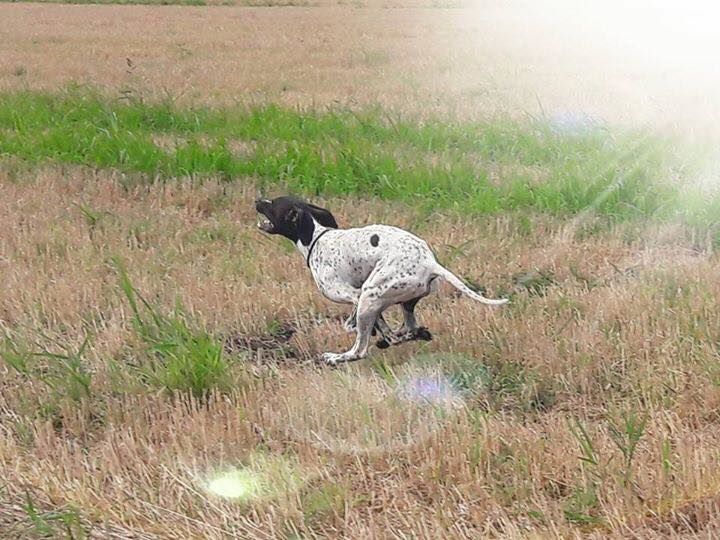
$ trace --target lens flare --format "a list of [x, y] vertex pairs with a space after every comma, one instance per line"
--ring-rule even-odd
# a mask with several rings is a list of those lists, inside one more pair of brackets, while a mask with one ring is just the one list
[[253, 498], [259, 494], [260, 483], [255, 474], [250, 471], [239, 469], [233, 469], [221, 473], [209, 481], [207, 487], [208, 491], [220, 497], [237, 500]]
[[252, 501], [269, 500], [295, 492], [300, 489], [313, 473], [301, 466], [294, 460], [281, 456], [267, 455], [263, 453], [253, 453], [245, 458], [241, 464], [232, 465], [226, 464], [221, 465], [217, 468], [194, 474], [195, 481], [201, 486], [206, 493], [238, 503], [243, 503]]
[[410, 400], [420, 404], [427, 404], [444, 407], [453, 407], [462, 403], [461, 397], [451, 383], [443, 377], [436, 375], [418, 375], [401, 382], [398, 388], [398, 395], [402, 398]]
[[268, 402], [268, 408], [285, 411], [280, 427], [292, 439], [301, 440], [326, 452], [349, 455], [378, 455], [397, 452], [421, 443], [446, 425], [465, 406], [462, 394], [439, 370], [407, 365], [394, 371], [390, 368], [382, 373], [353, 371], [328, 373], [322, 378], [308, 376], [305, 380], [295, 379], [294, 392], [283, 395], [278, 403]]

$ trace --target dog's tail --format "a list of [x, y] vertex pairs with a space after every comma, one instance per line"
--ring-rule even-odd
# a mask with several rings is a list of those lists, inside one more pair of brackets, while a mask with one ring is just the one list
[[484, 304], [491, 305], [501, 305], [505, 304], [510, 300], [506, 299], [493, 299], [487, 298], [471, 290], [460, 278], [439, 264], [437, 264], [434, 273], [436, 276], [441, 278], [453, 286], [466, 296]]

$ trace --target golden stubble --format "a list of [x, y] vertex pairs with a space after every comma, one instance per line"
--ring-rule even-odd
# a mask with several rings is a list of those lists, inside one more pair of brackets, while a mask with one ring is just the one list
[[615, 41], [600, 27], [613, 24], [604, 17], [593, 25], [591, 16], [559, 0], [548, 5], [525, 2], [458, 2], [455, 6], [411, 0], [404, 2], [354, 2], [344, 6], [322, 1], [306, 7], [184, 6], [90, 6], [11, 3], [0, 6], [0, 58], [0, 89], [59, 89], [70, 83], [86, 84], [118, 97], [170, 100], [197, 104], [273, 103], [320, 107], [381, 105], [390, 113], [481, 119], [495, 116], [548, 117], [571, 123], [589, 116], [626, 124], [646, 123], [691, 134], [717, 133], [719, 81], [711, 67], [697, 74], [688, 65], [638, 54], [635, 47], [644, 43], [642, 31]]
[[[274, 538], [291, 536], [336, 538], [435, 537], [570, 538], [714, 536], [718, 528], [718, 351], [720, 277], [710, 241], [677, 224], [605, 226], [591, 215], [572, 220], [530, 215], [470, 217], [359, 198], [322, 200], [346, 226], [380, 222], [406, 227], [427, 239], [447, 267], [496, 293], [515, 291], [512, 305], [493, 310], [459, 298], [448, 288], [419, 304], [419, 319], [434, 332], [434, 342], [373, 351], [371, 359], [333, 371], [311, 364], [318, 352], [344, 350], [352, 341], [340, 325], [348, 310], [321, 299], [300, 257], [283, 241], [257, 232], [252, 178], [230, 183], [177, 179], [147, 187], [117, 172], [54, 166], [31, 170], [0, 168], [0, 332], [31, 346], [77, 349], [87, 334], [92, 337], [83, 359], [92, 374], [91, 396], [79, 403], [60, 400], [52, 418], [37, 412], [54, 398], [48, 386], [0, 364], [0, 537], [31, 535], [26, 493], [42, 511], [77, 507], [98, 538]], [[641, 68], [629, 57], [611, 58], [552, 24], [552, 10], [526, 3], [448, 3], [453, 9], [425, 9], [439, 3], [410, 0], [280, 8], [0, 4], [0, 89], [59, 89], [72, 82], [90, 85], [112, 96], [213, 105], [271, 103], [323, 107], [381, 105], [391, 114], [456, 116], [462, 119], [582, 112], [625, 123], [644, 122], [688, 130], [716, 129], [717, 95], [677, 66], [663, 72]], [[272, 363], [265, 352], [230, 357], [237, 369], [235, 390], [199, 400], [164, 392], [118, 376], [136, 361], [137, 339], [111, 258], [122, 258], [137, 289], [165, 314], [180, 302], [194, 322], [218, 338], [264, 335], [279, 322], [293, 322], [297, 330], [290, 343], [299, 358]], [[413, 357], [430, 354], [471, 357], [496, 372], [496, 382], [472, 401], [456, 396], [434, 416], [432, 407], [396, 399], [384, 373], [391, 369], [400, 381], [433, 383], [438, 375]], [[241, 504], [216, 498], [205, 490], [214, 471], [242, 465], [272, 486], [262, 497]], [[628, 482], [622, 455], [608, 431], [629, 411], [648, 416]], [[598, 460], [583, 462], [575, 418], [585, 427]], [[500, 184], [509, 171], [489, 163], [490, 181]], [[158, 135], [156, 144], [170, 149], [182, 141]], [[545, 171], [527, 168], [523, 174], [540, 182]], [[253, 150], [238, 142], [237, 154]]]
[[[3, 173], [0, 183], [0, 328], [12, 336], [56, 348], [58, 344], [77, 347], [87, 333], [93, 335], [85, 359], [93, 373], [92, 400], [61, 404], [62, 426], [28, 413], [28, 404], [47, 400], [47, 387], [0, 365], [0, 468], [4, 482], [0, 521], [21, 532], [23, 493], [30, 490], [41, 507], [78, 506], [89, 519], [104, 523], [119, 535], [143, 534], [165, 538], [281, 537], [293, 532], [358, 538], [387, 535], [390, 529], [417, 536], [496, 537], [575, 536], [582, 530], [568, 518], [580, 490], [594, 489], [603, 523], [594, 530], [599, 537], [636, 531], [645, 537], [715, 529], [716, 449], [720, 441], [716, 412], [720, 395], [713, 377], [717, 353], [709, 337], [718, 324], [718, 268], [714, 254], [702, 250], [683, 227], [626, 225], [591, 235], [581, 222], [569, 231], [567, 222], [536, 216], [480, 217], [425, 213], [412, 207], [355, 198], [322, 200], [345, 226], [384, 222], [408, 228], [425, 237], [450, 269], [496, 291], [517, 291], [511, 306], [492, 310], [460, 298], [447, 288], [419, 305], [419, 318], [435, 335], [434, 342], [373, 351], [371, 360], [332, 371], [314, 366], [310, 360], [321, 351], [345, 349], [352, 341], [340, 325], [348, 309], [323, 301], [299, 257], [283, 240], [257, 232], [252, 182], [176, 181], [135, 187], [122, 174], [79, 168], [44, 167], [31, 173]], [[116, 363], [133, 362], [131, 314], [121, 294], [110, 257], [122, 258], [138, 291], [167, 314], [179, 300], [196, 323], [216, 336], [261, 335], [277, 321], [294, 323], [298, 331], [291, 341], [300, 357], [269, 366], [250, 359], [235, 391], [201, 401], [140, 387], [117, 391]], [[374, 365], [388, 365], [399, 379], [430, 375], [408, 359], [427, 354], [471, 356], [512, 378], [513, 369], [532, 374], [533, 379], [486, 392], [480, 402], [454, 401], [440, 417], [395, 398]], [[217, 499], [204, 489], [212, 471], [251, 461], [261, 455], [275, 487], [266, 496], [242, 505]], [[648, 414], [648, 425], [634, 460], [631, 482], [623, 484], [623, 459], [608, 430], [630, 409]], [[572, 418], [585, 425], [600, 461], [594, 466], [581, 461]], [[520, 284], [545, 283], [540, 294], [531, 294]]]

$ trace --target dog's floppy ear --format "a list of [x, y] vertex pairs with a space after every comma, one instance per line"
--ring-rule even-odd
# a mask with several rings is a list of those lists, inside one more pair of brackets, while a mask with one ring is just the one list
[[325, 227], [338, 229], [338, 225], [334, 217], [331, 212], [325, 209], [320, 207], [313, 204], [307, 203], [307, 207], [316, 221]]
[[287, 220], [291, 223], [297, 226], [300, 220], [301, 212], [302, 214], [302, 209], [295, 207], [291, 207], [287, 212]]
[[311, 243], [313, 236], [315, 227], [312, 216], [309, 211], [302, 208], [291, 208], [288, 214], [288, 219], [294, 226], [298, 237], [303, 245], [307, 246]]

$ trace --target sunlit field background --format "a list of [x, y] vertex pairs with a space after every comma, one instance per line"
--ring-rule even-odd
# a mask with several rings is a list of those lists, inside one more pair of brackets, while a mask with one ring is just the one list
[[[256, 1], [180, 1], [175, 6], [0, 3], [0, 538], [714, 538], [720, 536], [720, 123], [719, 11], [709, 2], [596, 2], [466, 2], [462, 0]], [[435, 335], [434, 341], [373, 350], [369, 359], [332, 370], [315, 362], [320, 352], [345, 350], [354, 339], [341, 328], [349, 309], [323, 300], [292, 244], [257, 232], [254, 199], [293, 192], [332, 210], [343, 227], [380, 222], [404, 227], [427, 239], [440, 261], [480, 291], [512, 299], [505, 308], [486, 308], [443, 288], [417, 308], [419, 318]]]

